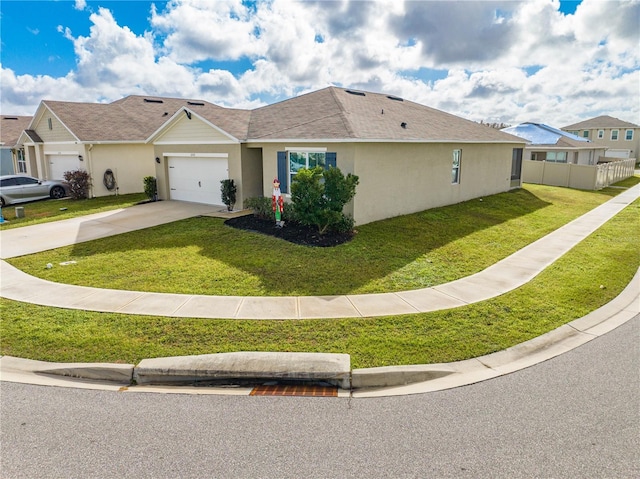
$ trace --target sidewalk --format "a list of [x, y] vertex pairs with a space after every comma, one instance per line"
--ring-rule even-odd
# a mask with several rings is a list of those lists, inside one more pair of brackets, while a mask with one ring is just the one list
[[[60, 284], [36, 278], [22, 272], [0, 260], [0, 296], [8, 299], [54, 307], [92, 311], [131, 314], [224, 319], [303, 319], [369, 317], [420, 313], [458, 307], [496, 297], [519, 287], [528, 282], [607, 221], [640, 196], [640, 185], [636, 185], [582, 216], [479, 273], [451, 282], [428, 288], [394, 293], [328, 296], [243, 297], [237, 296], [208, 296], [181, 294], [166, 294], [104, 289]], [[74, 233], [54, 235], [50, 230], [37, 235], [38, 226], [10, 230], [0, 232], [2, 257], [7, 258], [21, 248], [12, 243], [26, 243], [21, 251], [44, 250], [61, 246], [61, 241], [85, 241], [89, 238], [118, 234], [125, 230], [143, 228], [197, 214], [206, 214], [207, 207], [178, 210], [180, 206], [166, 202], [172, 213], [165, 213], [159, 206], [152, 216], [144, 208], [149, 205], [127, 209], [111, 215], [119, 219], [107, 221], [108, 216], [86, 219], [69, 220], [55, 226], [56, 230], [73, 229]], [[29, 240], [21, 241], [20, 234]], [[41, 228], [55, 228], [46, 224]]]

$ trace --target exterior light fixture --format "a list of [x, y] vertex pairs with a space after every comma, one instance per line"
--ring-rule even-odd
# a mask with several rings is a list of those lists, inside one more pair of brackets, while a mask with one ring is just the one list
[[160, 164], [161, 162], [160, 158], [158, 157], [155, 158], [156, 163]]
[[80, 161], [84, 161], [84, 159], [82, 155], [78, 155], [79, 162]]

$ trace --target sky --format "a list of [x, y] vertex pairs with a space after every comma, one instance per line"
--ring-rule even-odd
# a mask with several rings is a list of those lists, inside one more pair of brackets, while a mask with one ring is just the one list
[[640, 0], [507, 0], [503, 1], [465, 0], [428, 1], [374, 0], [299, 1], [287, 0], [174, 0], [168, 1], [2, 0], [0, 4], [0, 114], [33, 115], [41, 100], [108, 102], [133, 94], [200, 99], [228, 107], [252, 109], [331, 85], [395, 95], [475, 121], [514, 125], [526, 121], [541, 122], [557, 127], [606, 114], [640, 125]]

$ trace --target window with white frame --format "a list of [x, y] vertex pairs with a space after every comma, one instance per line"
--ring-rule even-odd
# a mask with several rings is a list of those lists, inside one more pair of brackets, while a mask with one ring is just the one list
[[603, 139], [604, 137], [604, 130], [598, 130], [597, 138], [599, 139]]
[[25, 154], [23, 149], [18, 149], [17, 151], [16, 149], [17, 169], [17, 173], [27, 173]]
[[626, 141], [630, 141], [633, 140], [633, 130], [631, 129], [627, 129], [625, 133], [625, 139]]
[[460, 149], [453, 150], [452, 171], [452, 184], [459, 184], [460, 182], [461, 158], [462, 150]]
[[300, 169], [307, 168], [305, 169], [310, 169], [320, 166], [318, 167], [326, 168], [326, 153], [323, 151], [288, 151], [289, 179], [289, 184], [292, 184], [292, 181]]
[[611, 131], [611, 140], [617, 141], [618, 139], [619, 134], [619, 130], [615, 129]]

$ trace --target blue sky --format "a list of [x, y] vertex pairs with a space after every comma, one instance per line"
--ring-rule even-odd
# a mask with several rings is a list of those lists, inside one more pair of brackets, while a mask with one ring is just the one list
[[2, 76], [0, 106], [2, 114], [32, 114], [42, 99], [78, 101], [112, 101], [130, 94], [142, 94], [196, 98], [231, 107], [252, 108], [330, 85], [391, 93], [474, 120], [506, 122], [539, 121], [559, 126], [605, 113], [640, 124], [638, 29], [640, 0], [414, 1], [387, 0], [373, 1], [214, 0], [132, 1], [49, 1], [1, 0]]

